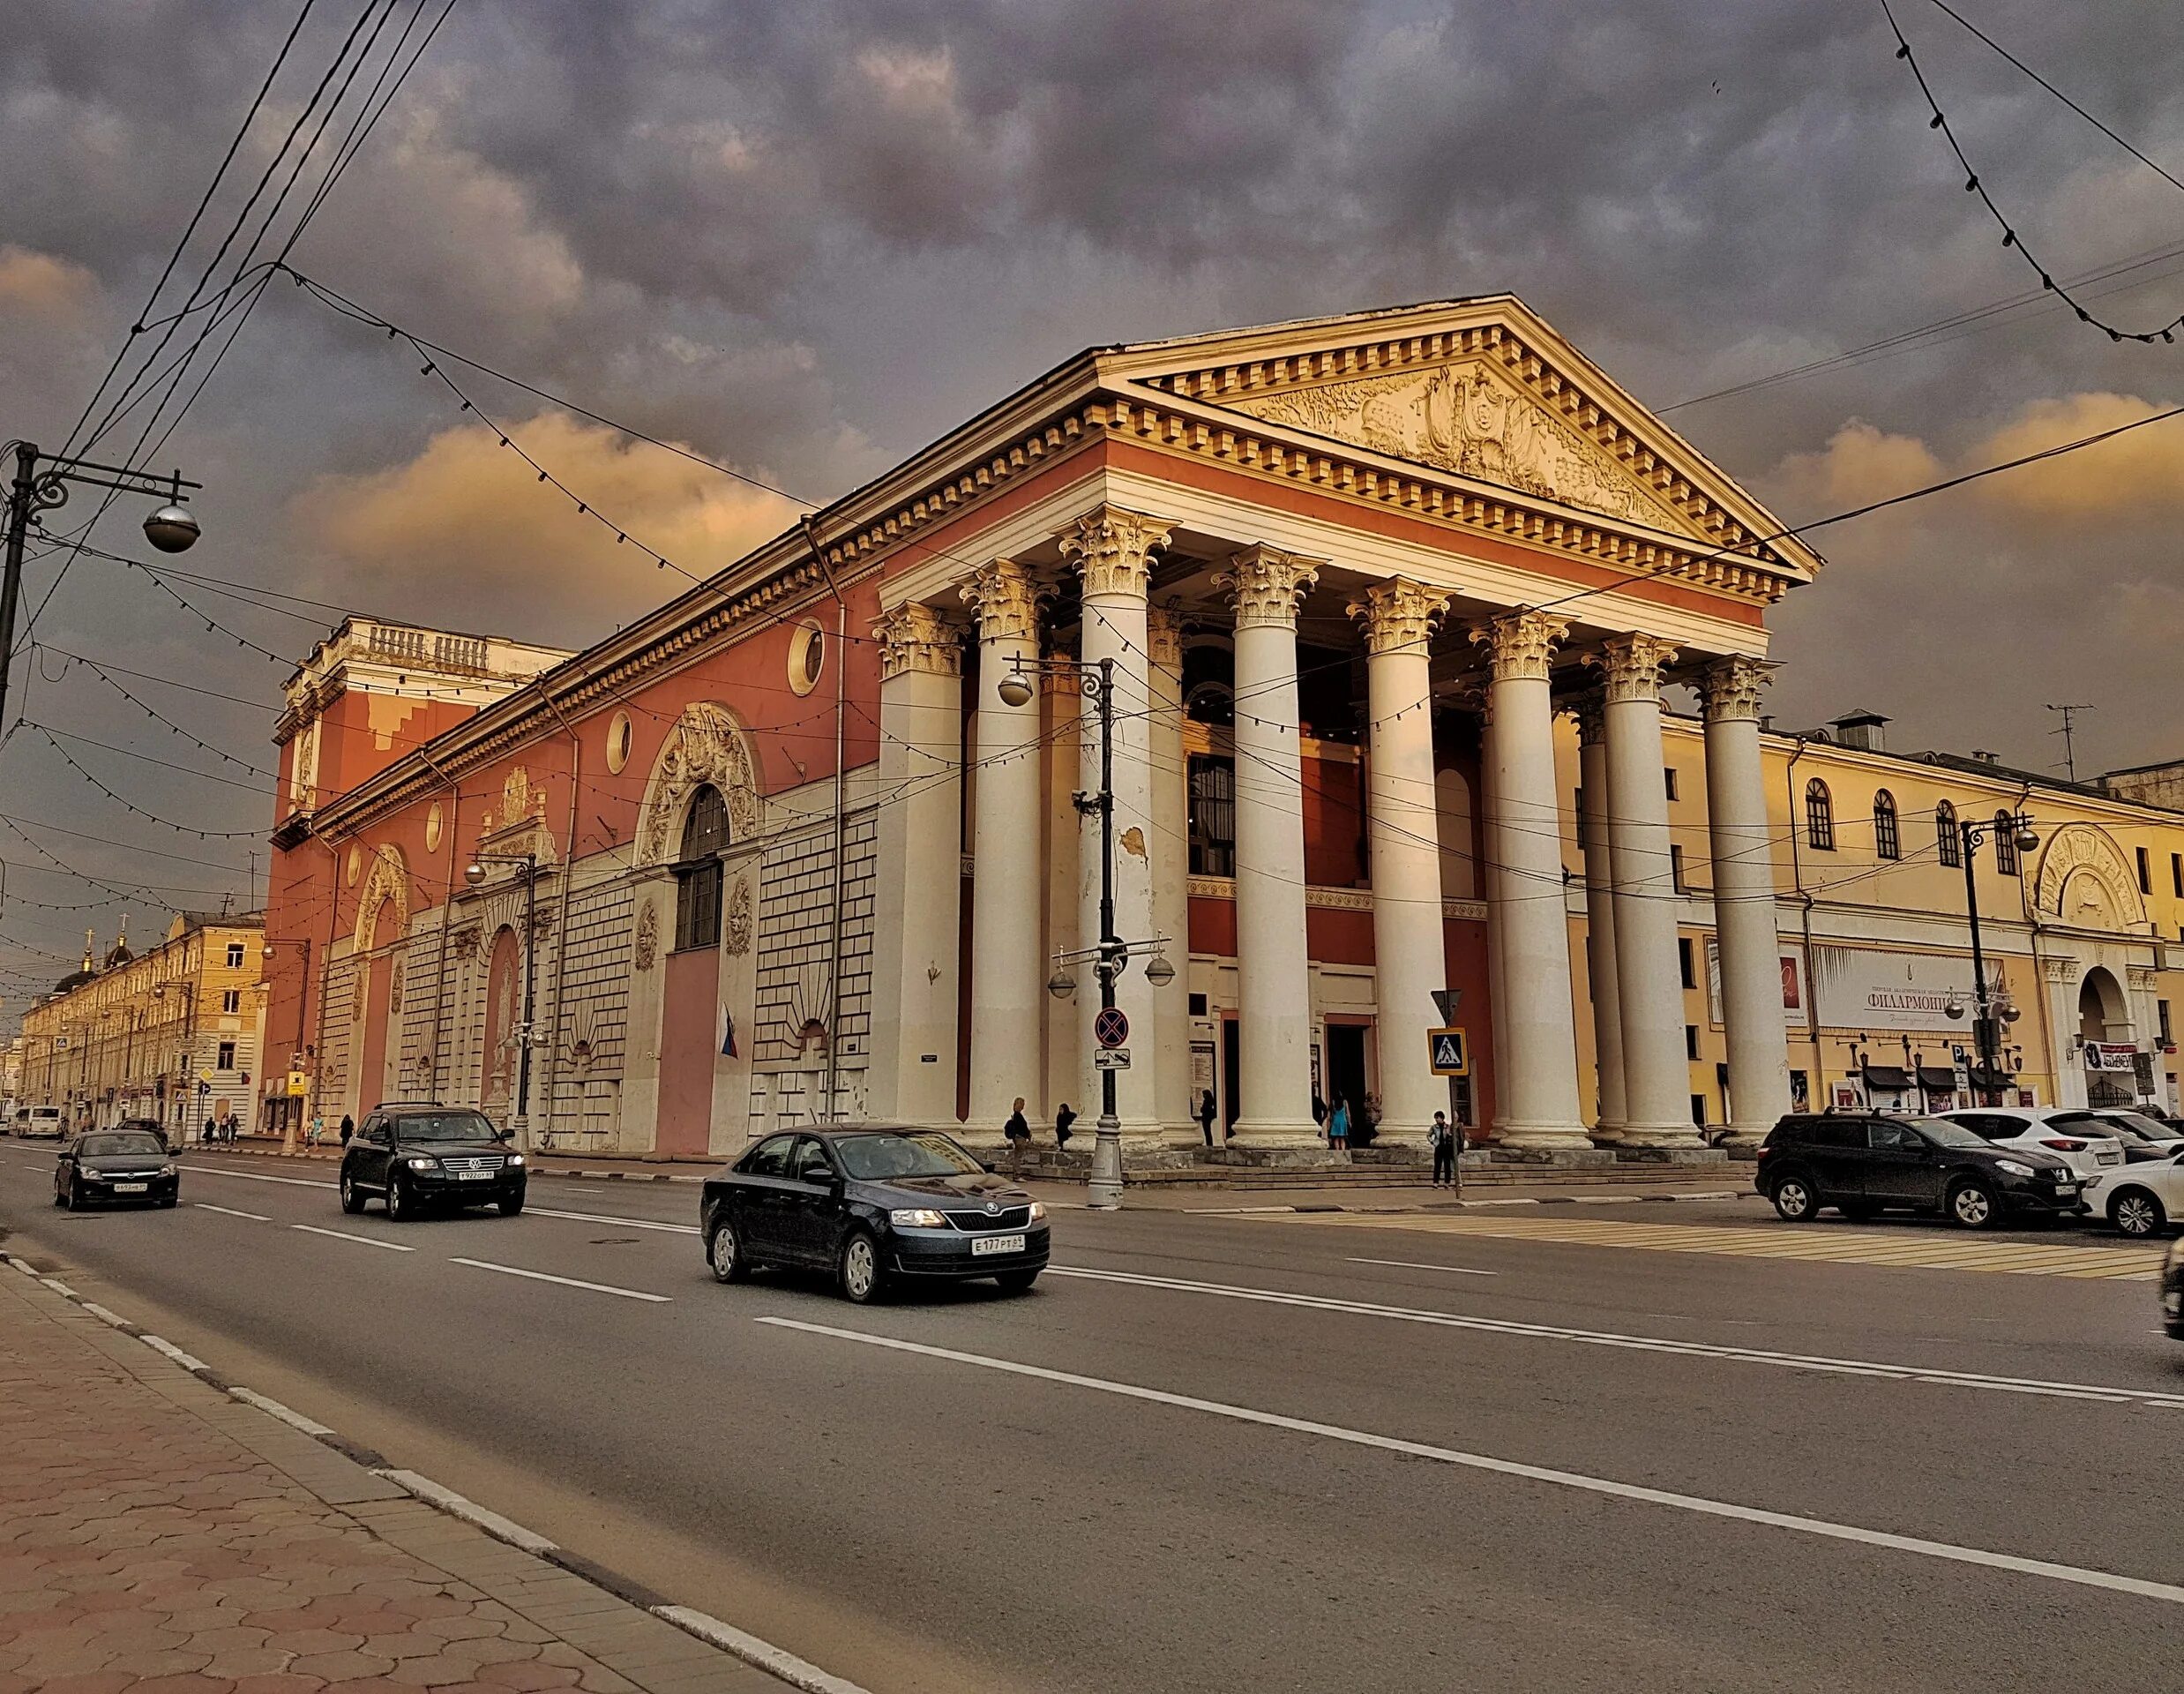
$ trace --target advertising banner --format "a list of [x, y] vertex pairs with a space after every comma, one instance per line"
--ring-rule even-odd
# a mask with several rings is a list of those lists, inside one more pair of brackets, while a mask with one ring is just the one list
[[[1816, 1019], [1822, 1028], [1862, 1031], [1893, 1031], [1943, 1035], [1969, 1029], [1974, 993], [1971, 961], [1964, 957], [1826, 946], [1814, 948], [1812, 986]], [[1990, 962], [1990, 993], [2000, 986], [2002, 966]], [[1958, 1008], [1956, 1018], [1948, 1015], [1952, 1003]]]

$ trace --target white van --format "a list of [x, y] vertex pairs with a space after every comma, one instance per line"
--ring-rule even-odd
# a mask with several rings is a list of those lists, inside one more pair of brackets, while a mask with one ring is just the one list
[[59, 1108], [52, 1106], [18, 1107], [14, 1116], [13, 1132], [18, 1137], [62, 1139], [64, 1135], [64, 1123]]

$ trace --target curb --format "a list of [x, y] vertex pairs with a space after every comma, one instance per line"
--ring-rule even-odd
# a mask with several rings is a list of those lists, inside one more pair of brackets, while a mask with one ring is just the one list
[[[707, 1179], [701, 1175], [608, 1170], [532, 1167], [529, 1174], [601, 1181], [619, 1181], [700, 1184]], [[194, 1157], [222, 1151], [235, 1155], [276, 1158], [293, 1158], [322, 1163], [337, 1161], [340, 1154], [332, 1151], [302, 1151], [288, 1152], [277, 1148], [260, 1149], [242, 1145], [222, 1150], [209, 1150], [202, 1146], [180, 1150]]]
[[809, 1694], [870, 1694], [859, 1685], [830, 1674], [784, 1650], [706, 1613], [671, 1603], [662, 1595], [557, 1544], [415, 1473], [391, 1465], [385, 1457], [347, 1440], [335, 1431], [278, 1402], [224, 1377], [203, 1361], [38, 1270], [17, 1253], [0, 1248], [0, 1261], [117, 1331], [140, 1342], [207, 1385], [328, 1447], [418, 1500], [494, 1539], [538, 1557], [711, 1645]]
[[1178, 1209], [1183, 1215], [1219, 1216], [1319, 1213], [1347, 1213], [1387, 1215], [1528, 1206], [1596, 1205], [1641, 1203], [1717, 1203], [1757, 1196], [1747, 1189], [1731, 1189], [1673, 1194], [1534, 1196], [1449, 1201], [1397, 1206], [1368, 1206], [1331, 1203], [1311, 1203], [1212, 1208]]

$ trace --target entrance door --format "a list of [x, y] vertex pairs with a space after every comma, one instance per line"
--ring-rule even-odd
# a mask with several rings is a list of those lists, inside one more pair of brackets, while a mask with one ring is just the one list
[[1364, 1121], [1366, 1091], [1365, 1029], [1363, 1025], [1330, 1023], [1326, 1030], [1328, 1091], [1326, 1097], [1331, 1110], [1338, 1099], [1350, 1105], [1352, 1123]]

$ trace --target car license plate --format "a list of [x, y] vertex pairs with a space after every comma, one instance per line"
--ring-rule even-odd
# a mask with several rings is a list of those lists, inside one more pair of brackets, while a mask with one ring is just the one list
[[1026, 1250], [1026, 1236], [1020, 1234], [991, 1236], [974, 1238], [971, 1244], [973, 1256], [1010, 1254], [1021, 1254]]
[[2057, 1184], [2057, 1192], [2060, 1197], [2075, 1197], [2078, 1192], [2078, 1184], [2071, 1181]]
[[141, 1181], [136, 1182], [117, 1182], [112, 1185], [116, 1193], [143, 1193], [148, 1191], [149, 1183]]
[[490, 1180], [491, 1173], [480, 1170], [458, 1172], [454, 1173], [459, 1181], [479, 1181]]

